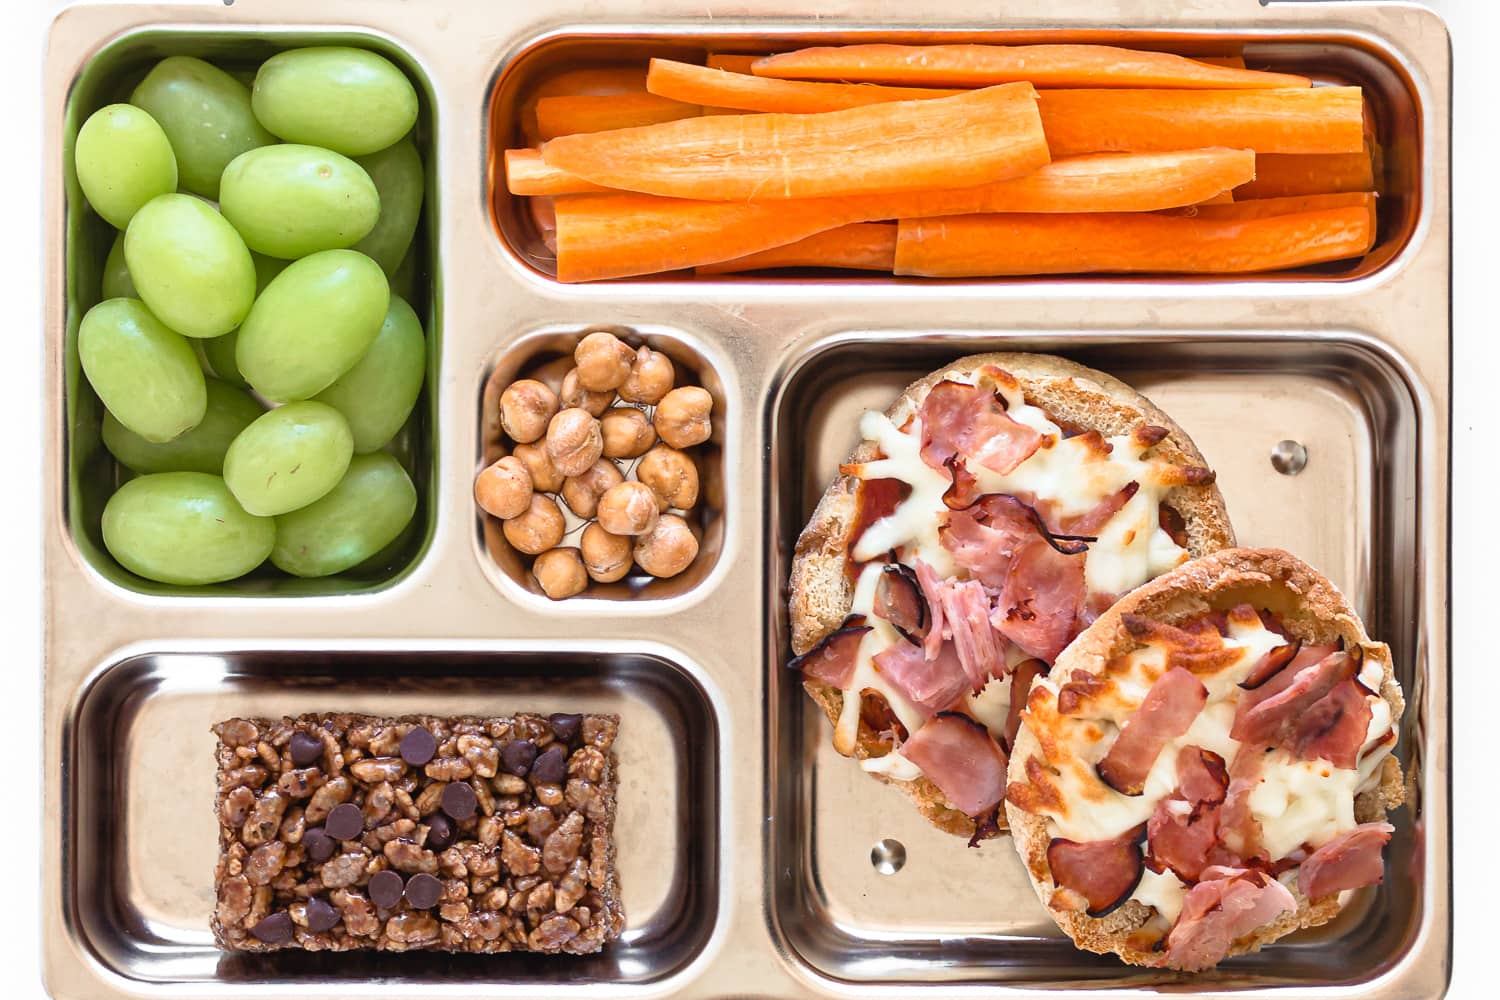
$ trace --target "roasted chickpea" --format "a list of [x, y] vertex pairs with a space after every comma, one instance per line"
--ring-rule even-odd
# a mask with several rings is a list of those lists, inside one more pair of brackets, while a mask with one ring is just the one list
[[636, 470], [636, 477], [651, 489], [660, 500], [663, 512], [669, 508], [689, 510], [698, 502], [700, 489], [698, 469], [692, 457], [681, 451], [658, 444], [643, 457]]
[[600, 331], [586, 335], [578, 344], [574, 353], [579, 383], [584, 389], [595, 392], [613, 391], [619, 388], [629, 375], [636, 352], [611, 333]]
[[616, 399], [614, 391], [593, 392], [585, 389], [578, 383], [577, 368], [570, 368], [564, 377], [561, 385], [560, 402], [564, 408], [575, 407], [585, 409], [592, 415], [597, 417], [604, 413]]
[[546, 431], [545, 449], [557, 470], [565, 477], [581, 475], [601, 457], [603, 444], [599, 421], [583, 408], [574, 407], [559, 411], [551, 420]]
[[573, 547], [562, 547], [550, 549], [538, 555], [532, 566], [532, 572], [538, 583], [549, 598], [559, 600], [580, 594], [587, 586], [588, 577], [578, 549]]
[[474, 490], [476, 502], [487, 512], [502, 519], [516, 517], [528, 508], [534, 489], [531, 473], [521, 460], [513, 456], [506, 456], [484, 469], [476, 479]]
[[633, 550], [634, 559], [644, 571], [658, 578], [672, 577], [680, 573], [690, 565], [698, 554], [699, 543], [686, 521], [678, 515], [668, 514], [661, 516], [652, 530], [636, 538]]
[[512, 384], [503, 391], [500, 401], [502, 430], [516, 443], [523, 444], [534, 442], [546, 433], [549, 422], [558, 411], [558, 396], [542, 382], [532, 379], [522, 379]]
[[526, 510], [519, 515], [503, 522], [502, 528], [505, 537], [514, 548], [523, 553], [534, 555], [555, 547], [562, 539], [565, 529], [564, 517], [556, 502], [550, 498], [539, 493], [534, 493]]
[[623, 482], [624, 477], [614, 462], [607, 459], [600, 459], [581, 475], [566, 479], [561, 490], [563, 500], [574, 514], [586, 519], [593, 518], [596, 514], [600, 497], [609, 489]]
[[537, 492], [556, 493], [561, 489], [565, 478], [556, 468], [544, 447], [540, 445], [529, 444], [516, 446], [513, 455], [524, 464], [530, 474], [533, 487]]
[[564, 377], [574, 367], [571, 357], [564, 355], [551, 360], [526, 372], [526, 377], [542, 382], [555, 392], [560, 392]]
[[643, 346], [637, 351], [628, 376], [618, 390], [620, 397], [626, 401], [655, 405], [673, 388], [675, 372], [671, 360], [664, 354]]
[[601, 419], [601, 428], [603, 443], [603, 454], [610, 458], [635, 458], [645, 453], [656, 441], [656, 432], [644, 412], [633, 407], [613, 407], [605, 411]]
[[666, 394], [657, 406], [653, 422], [660, 439], [669, 446], [680, 449], [701, 443], [709, 438], [712, 429], [711, 420], [713, 398], [707, 390], [693, 385], [674, 389]]
[[595, 522], [585, 528], [580, 541], [583, 563], [589, 576], [594, 580], [602, 583], [615, 582], [628, 574], [632, 564], [632, 541], [631, 537], [612, 534]]
[[610, 488], [600, 497], [597, 510], [598, 524], [611, 534], [635, 536], [648, 532], [656, 525], [660, 512], [656, 495], [645, 484], [634, 481], [627, 481]]

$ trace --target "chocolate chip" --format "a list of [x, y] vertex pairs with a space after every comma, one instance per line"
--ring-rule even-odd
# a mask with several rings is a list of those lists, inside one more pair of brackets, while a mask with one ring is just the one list
[[556, 713], [549, 716], [548, 720], [556, 739], [565, 743], [572, 743], [580, 733], [583, 716], [579, 714], [570, 714]]
[[537, 755], [536, 745], [530, 739], [520, 739], [505, 743], [501, 748], [501, 768], [508, 774], [525, 777]]
[[299, 767], [307, 767], [319, 761], [324, 753], [324, 743], [316, 737], [303, 731], [297, 731], [292, 734], [289, 741], [288, 747], [292, 761]]
[[426, 819], [429, 829], [425, 844], [428, 849], [437, 852], [442, 851], [452, 844], [455, 838], [455, 831], [452, 821], [445, 815], [441, 813], [436, 813]]
[[408, 902], [412, 907], [420, 910], [432, 908], [441, 898], [443, 890], [441, 881], [429, 873], [419, 873], [412, 876], [405, 887], [405, 895]]
[[468, 783], [459, 781], [448, 784], [443, 790], [441, 800], [441, 809], [455, 820], [463, 821], [473, 816], [477, 807], [477, 797]]
[[324, 828], [327, 835], [337, 840], [347, 840], [357, 838], [364, 830], [364, 820], [360, 807], [352, 803], [345, 803], [335, 807], [326, 818]]
[[277, 944], [290, 940], [294, 932], [293, 922], [289, 914], [283, 910], [268, 915], [251, 928], [252, 935], [262, 942], [269, 944]]
[[340, 922], [341, 914], [331, 905], [319, 897], [314, 897], [307, 902], [305, 910], [306, 925], [309, 931], [319, 933], [330, 930]]
[[390, 870], [383, 870], [371, 876], [367, 888], [369, 897], [380, 909], [389, 909], [395, 906], [402, 898], [404, 887], [402, 876], [397, 872]]
[[565, 781], [567, 772], [567, 752], [563, 746], [555, 744], [538, 756], [531, 770], [531, 780], [537, 784], [560, 784]]
[[332, 838], [328, 836], [323, 827], [314, 827], [304, 832], [302, 842], [310, 859], [320, 863], [326, 861], [334, 855], [338, 843]]
[[430, 731], [422, 727], [415, 727], [403, 737], [400, 746], [400, 756], [407, 763], [413, 766], [425, 765], [436, 755], [437, 741]]

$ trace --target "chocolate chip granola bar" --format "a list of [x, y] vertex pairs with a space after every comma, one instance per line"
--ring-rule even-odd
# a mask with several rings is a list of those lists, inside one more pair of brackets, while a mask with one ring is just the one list
[[615, 807], [615, 715], [518, 714], [512, 717], [390, 718], [337, 714], [271, 720], [235, 718], [216, 724], [220, 853], [215, 873], [216, 907], [211, 924], [220, 947], [235, 951], [380, 949], [591, 954], [619, 935], [624, 922], [616, 884], [612, 830]]

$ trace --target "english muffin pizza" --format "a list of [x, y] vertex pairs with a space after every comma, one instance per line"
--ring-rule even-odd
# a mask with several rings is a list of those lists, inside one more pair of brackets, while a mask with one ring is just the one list
[[788, 590], [792, 645], [807, 691], [832, 721], [834, 747], [876, 777], [905, 789], [925, 817], [945, 831], [978, 840], [1003, 830], [1007, 756], [1013, 747], [1028, 687], [1087, 626], [1124, 594], [1191, 559], [1233, 544], [1234, 538], [1213, 473], [1183, 430], [1136, 390], [1108, 375], [1047, 354], [994, 353], [963, 358], [909, 386], [886, 412], [865, 412], [859, 428], [863, 441], [841, 468], [797, 542]]
[[1383, 879], [1383, 849], [1393, 831], [1385, 816], [1404, 800], [1400, 766], [1393, 754], [1404, 703], [1385, 644], [1372, 640], [1342, 594], [1322, 575], [1284, 551], [1231, 548], [1180, 566], [1122, 598], [1083, 632], [1031, 688], [1009, 764], [1008, 812], [1012, 836], [1045, 908], [1080, 948], [1117, 955], [1133, 964], [1197, 972], [1296, 930], [1330, 921], [1352, 891]]

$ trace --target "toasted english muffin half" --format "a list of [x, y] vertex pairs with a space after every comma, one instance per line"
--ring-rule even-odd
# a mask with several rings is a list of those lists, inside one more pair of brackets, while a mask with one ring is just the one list
[[[1338, 915], [1347, 892], [1383, 878], [1380, 853], [1392, 830], [1383, 820], [1404, 798], [1401, 769], [1393, 751], [1404, 706], [1387, 645], [1372, 639], [1342, 593], [1322, 574], [1283, 550], [1231, 548], [1189, 562], [1127, 594], [1072, 642], [1044, 681], [1033, 686], [1010, 763], [1006, 806], [1012, 837], [1043, 906], [1078, 947], [1139, 965], [1197, 971]], [[1152, 741], [1177, 728], [1169, 697], [1155, 698], [1175, 685], [1162, 679], [1180, 667], [1202, 684], [1206, 697], [1186, 729], [1157, 748]], [[1105, 860], [1126, 858], [1138, 850], [1142, 869], [1110, 886], [1098, 874]], [[1156, 749], [1148, 772], [1130, 775], [1130, 757], [1141, 763]], [[1221, 794], [1200, 782], [1206, 774], [1220, 782]], [[1220, 905], [1230, 892], [1239, 896], [1235, 907]], [[1125, 739], [1143, 719], [1147, 728]]]
[[[1037, 408], [1070, 438], [1096, 431], [1095, 438], [1117, 439], [1149, 431], [1151, 443], [1143, 452], [1144, 462], [1209, 474], [1155, 491], [1161, 507], [1169, 509], [1180, 524], [1181, 559], [1199, 556], [1235, 543], [1222, 497], [1196, 446], [1180, 426], [1139, 392], [1112, 376], [1057, 356], [1001, 352], [964, 357], [909, 385], [884, 413], [892, 429], [913, 428], [934, 388], [947, 383], [998, 380], [997, 393], [1007, 394], [1006, 413]], [[801, 657], [842, 627], [854, 607], [860, 566], [851, 554], [861, 522], [862, 468], [883, 458], [881, 444], [867, 436], [857, 447], [821, 499], [796, 543], [788, 593], [792, 650]], [[892, 714], [888, 694], [884, 711], [866, 695], [858, 706], [846, 706], [847, 692], [836, 685], [807, 676], [804, 688], [835, 726], [835, 746], [844, 754], [861, 760], [876, 779], [900, 787], [929, 821], [946, 832], [970, 838], [992, 836], [1006, 825], [1002, 810], [978, 817], [968, 814], [920, 769], [890, 756], [898, 731], [884, 725]], [[930, 511], [933, 520], [947, 517], [945, 508]], [[1046, 507], [1047, 496], [1034, 496], [1035, 506]]]

